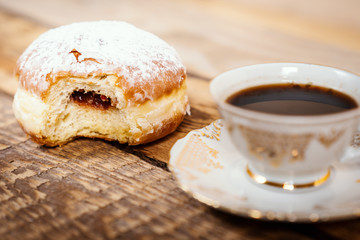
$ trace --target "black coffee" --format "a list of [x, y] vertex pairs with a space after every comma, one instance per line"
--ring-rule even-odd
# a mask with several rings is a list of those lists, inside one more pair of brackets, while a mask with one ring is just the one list
[[261, 112], [286, 115], [320, 115], [340, 112], [356, 108], [358, 105], [353, 98], [336, 90], [308, 84], [273, 84], [269, 85], [263, 85], [242, 90], [230, 96], [227, 100], [228, 103], [243, 108]]

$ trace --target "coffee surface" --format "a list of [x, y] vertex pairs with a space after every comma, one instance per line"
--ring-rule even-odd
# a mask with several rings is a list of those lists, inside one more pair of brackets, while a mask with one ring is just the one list
[[250, 110], [268, 113], [286, 115], [320, 115], [340, 112], [352, 109], [358, 106], [357, 102], [351, 97], [343, 93], [333, 89], [307, 84], [272, 84], [253, 87], [239, 91], [229, 97], [226, 101], [231, 104], [236, 106]]

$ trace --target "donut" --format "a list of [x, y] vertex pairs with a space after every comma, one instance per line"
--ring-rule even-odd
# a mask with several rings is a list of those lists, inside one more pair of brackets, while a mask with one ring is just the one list
[[113, 141], [117, 141], [122, 144], [136, 145], [151, 142], [168, 135], [176, 129], [189, 111], [189, 105], [186, 93], [186, 69], [175, 49], [153, 34], [140, 29], [126, 22], [114, 21], [95, 21], [74, 23], [49, 30], [32, 42], [19, 58], [16, 64], [15, 75], [18, 80], [18, 86], [13, 102], [13, 110], [15, 117], [22, 128], [34, 141], [42, 145], [51, 146], [63, 145], [78, 137], [97, 138]]

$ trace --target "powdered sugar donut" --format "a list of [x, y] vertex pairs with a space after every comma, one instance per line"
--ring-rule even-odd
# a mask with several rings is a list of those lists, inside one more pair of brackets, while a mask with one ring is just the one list
[[160, 138], [174, 131], [181, 122], [189, 107], [186, 91], [186, 70], [174, 48], [154, 35], [139, 29], [125, 22], [109, 21], [75, 23], [50, 30], [43, 34], [28, 47], [18, 60], [16, 70], [16, 75], [19, 80], [19, 86], [14, 98], [13, 107], [16, 118], [26, 133], [30, 135], [32, 139], [40, 144], [51, 146], [62, 145], [75, 138], [80, 136], [113, 140], [132, 145], [150, 142]]

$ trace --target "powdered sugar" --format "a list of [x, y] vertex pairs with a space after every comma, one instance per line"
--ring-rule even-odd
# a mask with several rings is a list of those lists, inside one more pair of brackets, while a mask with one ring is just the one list
[[[118, 85], [133, 93], [138, 98], [153, 98], [152, 92], [158, 91], [152, 85], [152, 81], [164, 81], [165, 86], [169, 81], [173, 85], [180, 85], [185, 73], [185, 69], [175, 50], [165, 42], [154, 35], [139, 29], [125, 22], [109, 21], [75, 23], [53, 29], [43, 34], [28, 47], [18, 61], [17, 71], [21, 85], [37, 94], [41, 94], [46, 91], [53, 82], [60, 76], [69, 74], [73, 76], [84, 77], [93, 75], [112, 74], [122, 77]], [[177, 79], [173, 79], [175, 75]]]

